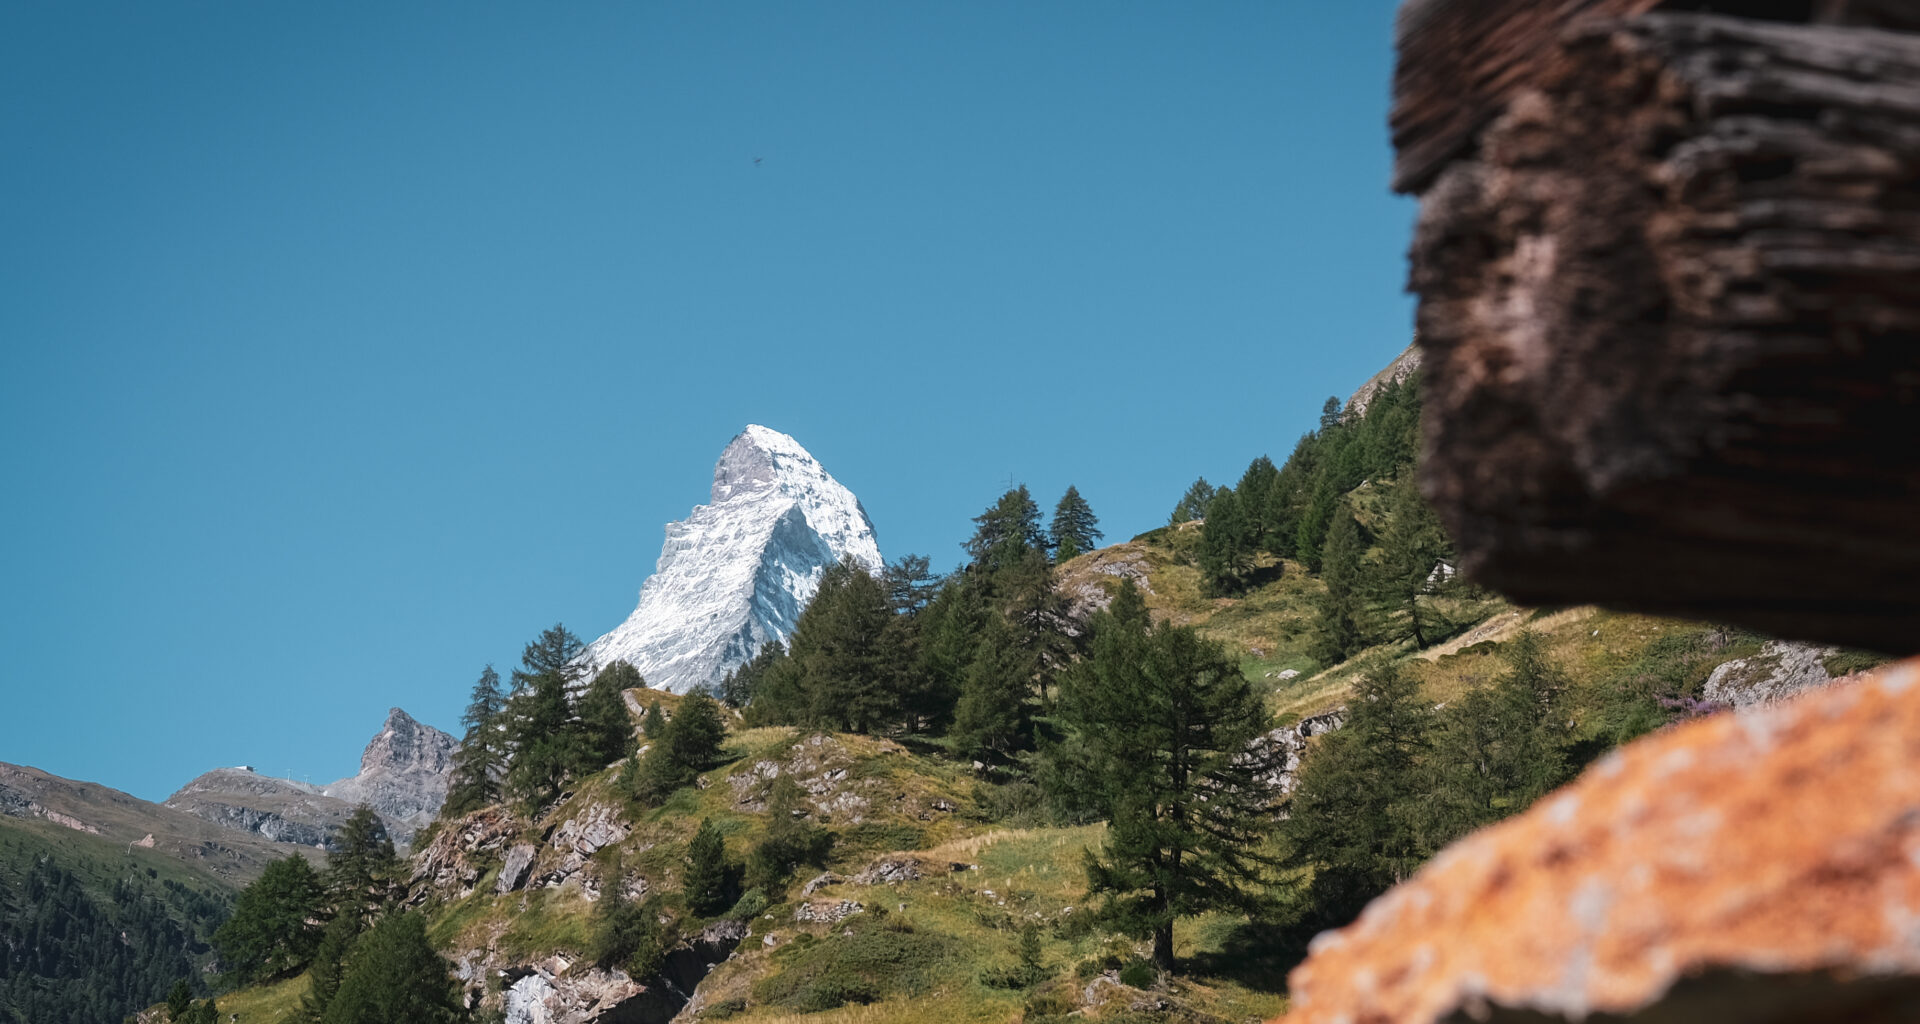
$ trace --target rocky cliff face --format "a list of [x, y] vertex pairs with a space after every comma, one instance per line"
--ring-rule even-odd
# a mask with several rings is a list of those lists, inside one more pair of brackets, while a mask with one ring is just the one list
[[418, 722], [400, 708], [392, 708], [381, 730], [364, 749], [359, 773], [326, 787], [325, 794], [351, 804], [367, 803], [384, 819], [397, 844], [410, 843], [413, 833], [431, 822], [444, 801], [453, 769], [453, 755], [458, 745], [451, 735]]
[[219, 768], [201, 775], [170, 796], [165, 805], [230, 829], [252, 833], [273, 841], [325, 848], [358, 803], [368, 803], [381, 818], [397, 846], [406, 847], [417, 830], [433, 820], [445, 798], [457, 742], [449, 735], [415, 720], [400, 709], [392, 708], [382, 728], [363, 751], [360, 773], [322, 787], [258, 774], [247, 768]]
[[786, 642], [826, 568], [847, 556], [874, 572], [882, 565], [872, 525], [857, 499], [790, 436], [759, 426], [749, 426], [727, 446], [716, 465], [708, 504], [696, 507], [686, 520], [669, 524], [655, 573], [644, 583], [637, 608], [622, 625], [590, 644], [581, 659], [588, 675], [614, 660], [626, 660], [638, 668], [650, 687], [679, 693], [719, 679], [773, 640]]
[[254, 834], [269, 841], [326, 849], [333, 834], [352, 813], [353, 804], [327, 796], [320, 787], [291, 780], [261, 775], [248, 768], [218, 768], [196, 777], [169, 797], [164, 806], [188, 813], [225, 828]]

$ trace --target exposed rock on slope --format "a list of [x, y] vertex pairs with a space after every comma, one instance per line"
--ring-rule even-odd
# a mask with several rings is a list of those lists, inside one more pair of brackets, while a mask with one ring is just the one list
[[1674, 728], [1611, 754], [1576, 782], [1520, 816], [1451, 846], [1410, 881], [1371, 904], [1355, 924], [1315, 940], [1313, 954], [1289, 979], [1295, 1002], [1287, 1023], [1418, 1024], [1455, 1019], [1571, 1021], [1612, 1013], [1634, 1021], [1909, 1021], [1920, 1014], [1920, 770], [1920, 659], [1867, 678], [1740, 715], [1719, 715]]
[[1807, 689], [1824, 686], [1835, 678], [1826, 668], [1825, 659], [1839, 652], [1834, 648], [1794, 642], [1768, 641], [1757, 655], [1728, 662], [1715, 668], [1703, 687], [1702, 696], [1705, 700], [1744, 708], [1785, 699]]
[[1422, 353], [1416, 341], [1403, 350], [1396, 358], [1357, 389], [1348, 399], [1343, 409], [1343, 417], [1350, 420], [1363, 417], [1374, 395], [1385, 386], [1404, 382], [1421, 367]]
[[324, 787], [261, 775], [248, 768], [220, 768], [201, 775], [170, 796], [165, 805], [234, 830], [253, 833], [272, 841], [324, 848], [358, 803], [367, 802], [382, 820], [397, 846], [407, 846], [415, 832], [433, 819], [445, 797], [456, 743], [450, 735], [414, 720], [401, 709], [392, 708], [381, 730], [364, 749], [359, 773]]
[[259, 774], [248, 768], [217, 768], [193, 779], [169, 797], [164, 805], [235, 831], [255, 834], [268, 841], [326, 849], [331, 837], [353, 812], [352, 804], [326, 796], [321, 787]]
[[853, 494], [836, 481], [793, 437], [752, 424], [726, 447], [716, 465], [709, 504], [696, 507], [687, 520], [669, 524], [655, 572], [643, 585], [638, 606], [623, 624], [589, 645], [581, 660], [589, 674], [616, 659], [633, 663], [652, 688], [680, 693], [715, 680], [750, 659], [767, 641], [787, 639], [827, 567], [849, 556], [872, 572], [882, 565], [871, 522]]

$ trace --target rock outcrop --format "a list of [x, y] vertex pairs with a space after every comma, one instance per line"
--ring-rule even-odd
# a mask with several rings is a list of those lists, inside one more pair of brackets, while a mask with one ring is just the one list
[[1746, 708], [1772, 703], [1795, 695], [1805, 690], [1827, 685], [1837, 677], [1827, 669], [1827, 660], [1840, 652], [1834, 648], [1796, 642], [1768, 641], [1758, 654], [1724, 663], [1714, 669], [1704, 684], [1701, 696], [1706, 701], [1738, 708]]
[[1908, 1021], [1920, 1019], [1920, 720], [1920, 658], [1868, 677], [1748, 712], [1697, 719], [1611, 753], [1577, 781], [1515, 819], [1484, 830], [1449, 848], [1411, 880], [1370, 905], [1355, 924], [1320, 937], [1289, 981], [1295, 1004], [1286, 1024], [1422, 1024], [1452, 1020], [1573, 1021], [1597, 1019], [1647, 1021]]
[[787, 640], [826, 568], [849, 557], [871, 572], [883, 566], [871, 523], [857, 499], [790, 436], [752, 424], [725, 448], [715, 468], [709, 504], [696, 507], [686, 520], [669, 524], [655, 572], [643, 585], [637, 607], [622, 625], [591, 643], [580, 659], [587, 676], [617, 659], [633, 663], [651, 687], [677, 693], [714, 681], [749, 660], [765, 643]]
[[250, 833], [270, 841], [324, 849], [330, 847], [332, 836], [353, 812], [353, 804], [327, 796], [321, 787], [257, 773], [248, 767], [216, 768], [190, 781], [166, 799], [165, 806], [191, 814], [231, 830]]

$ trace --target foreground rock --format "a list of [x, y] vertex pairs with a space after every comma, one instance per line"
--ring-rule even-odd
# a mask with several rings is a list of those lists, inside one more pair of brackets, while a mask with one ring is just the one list
[[1920, 574], [1920, 446], [1907, 442], [1920, 431], [1920, 223], [1911, 215], [1920, 130], [1920, 34], [1784, 21], [1841, 12], [1849, 23], [1913, 28], [1912, 3], [1725, 1], [1711, 7], [1752, 19], [1675, 13], [1603, 21], [1577, 17], [1706, 5], [1639, 0], [1465, 3], [1417, 0], [1403, 7], [1394, 121], [1402, 188], [1421, 194], [1421, 215], [1410, 257], [1425, 389], [1423, 486], [1455, 538], [1465, 575], [1525, 604], [1593, 603], [1759, 628], [1767, 633], [1911, 654], [1920, 622], [1912, 581]]
[[1352, 926], [1316, 939], [1311, 957], [1289, 978], [1295, 1006], [1286, 1024], [1423, 1024], [1451, 1020], [1566, 1021], [1588, 1020], [1773, 1022], [1846, 1020], [1857, 1024], [1920, 1020], [1920, 684], [1919, 658], [1867, 678], [1738, 715], [1720, 714], [1659, 733], [1610, 755], [1569, 786], [1520, 816], [1451, 846], [1410, 881], [1373, 903]]

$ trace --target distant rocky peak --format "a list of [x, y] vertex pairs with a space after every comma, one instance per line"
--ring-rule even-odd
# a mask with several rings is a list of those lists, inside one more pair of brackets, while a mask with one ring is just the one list
[[361, 759], [361, 776], [382, 771], [436, 774], [448, 771], [456, 744], [450, 735], [420, 723], [397, 706], [390, 710], [381, 730], [366, 746]]

